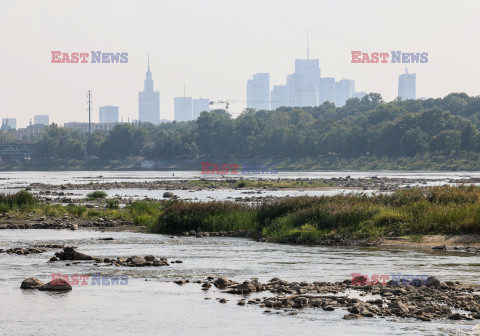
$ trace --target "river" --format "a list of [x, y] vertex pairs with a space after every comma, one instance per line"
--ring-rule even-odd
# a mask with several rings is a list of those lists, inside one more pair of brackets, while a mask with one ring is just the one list
[[[374, 274], [424, 274], [438, 276], [442, 281], [453, 280], [468, 283], [479, 283], [478, 276], [479, 258], [477, 254], [462, 252], [445, 253], [426, 250], [414, 250], [342, 247], [315, 247], [280, 245], [239, 238], [218, 238], [173, 237], [141, 233], [55, 230], [0, 230], [0, 248], [32, 245], [42, 243], [64, 243], [78, 247], [79, 251], [98, 257], [108, 257], [152, 254], [172, 260], [180, 259], [184, 263], [158, 268], [95, 267], [90, 262], [67, 266], [65, 262], [47, 263], [55, 250], [46, 253], [27, 256], [0, 254], [0, 293], [2, 312], [0, 316], [1, 334], [14, 335], [76, 334], [89, 335], [151, 335], [159, 333], [169, 335], [215, 335], [219, 334], [244, 335], [463, 335], [472, 331], [477, 322], [441, 320], [426, 323], [411, 319], [385, 318], [369, 318], [352, 321], [341, 320], [346, 310], [340, 309], [330, 312], [319, 309], [303, 309], [293, 317], [282, 311], [278, 314], [268, 314], [257, 306], [237, 306], [236, 301], [240, 297], [222, 293], [217, 289], [203, 292], [198, 284], [191, 283], [180, 286], [171, 282], [178, 279], [203, 280], [208, 276], [225, 276], [238, 281], [258, 277], [261, 282], [276, 276], [291, 281], [338, 281], [351, 278], [351, 273]], [[33, 275], [46, 282], [52, 273], [73, 274], [91, 274], [96, 272], [113, 275], [128, 275], [128, 284], [111, 286], [77, 285], [68, 293], [51, 293], [18, 289], [22, 280]], [[219, 304], [216, 298], [230, 299], [226, 304]], [[100, 237], [113, 237], [113, 241], [99, 241]]]
[[[25, 247], [37, 244], [64, 244], [77, 247], [80, 252], [103, 258], [109, 257], [151, 254], [171, 260], [181, 259], [184, 263], [163, 267], [129, 268], [125, 267], [99, 266], [84, 262], [67, 266], [65, 261], [49, 263], [49, 258], [58, 250], [52, 249], [45, 253], [25, 256], [0, 253], [0, 335], [37, 335], [58, 334], [91, 335], [219, 335], [459, 335], [474, 334], [477, 322], [442, 320], [423, 322], [415, 319], [385, 318], [369, 318], [348, 321], [341, 319], [347, 312], [343, 309], [324, 311], [320, 309], [302, 309], [295, 316], [283, 311], [269, 313], [256, 305], [236, 306], [238, 296], [223, 293], [213, 287], [208, 291], [202, 291], [199, 284], [190, 283], [180, 286], [172, 282], [180, 279], [203, 280], [209, 275], [225, 277], [240, 281], [256, 277], [263, 283], [274, 277], [292, 281], [339, 281], [351, 278], [351, 273], [390, 275], [394, 273], [437, 276], [442, 282], [448, 280], [479, 284], [478, 271], [480, 260], [478, 254], [467, 252], [377, 248], [292, 246], [253, 241], [249, 239], [212, 237], [203, 238], [170, 236], [127, 232], [105, 232], [85, 230], [0, 230], [0, 248]], [[19, 172], [13, 173], [0, 173], [0, 187], [6, 190], [14, 190], [35, 182], [56, 184], [90, 182], [94, 180], [118, 181], [135, 179], [194, 178], [198, 176], [191, 172]], [[52, 273], [73, 274], [92, 274], [98, 272], [107, 275], [128, 275], [128, 285], [76, 285], [69, 293], [53, 293], [19, 289], [24, 278], [36, 277], [45, 282], [50, 281]], [[282, 173], [289, 177], [342, 176], [362, 177], [369, 176], [421, 176], [426, 179], [460, 179], [466, 176], [479, 177], [479, 173], [449, 173], [401, 172], [373, 173], [329, 172], [325, 173]], [[229, 300], [226, 304], [219, 303], [216, 298], [225, 298]], [[97, 240], [106, 237], [114, 238], [109, 241]]]

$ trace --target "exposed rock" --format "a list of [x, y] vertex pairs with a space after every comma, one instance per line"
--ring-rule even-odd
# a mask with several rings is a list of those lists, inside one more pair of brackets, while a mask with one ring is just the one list
[[72, 290], [72, 286], [66, 281], [63, 279], [55, 279], [46, 284], [43, 285], [39, 287], [38, 286], [38, 290], [45, 291], [68, 291]]
[[139, 267], [140, 266], [146, 266], [147, 260], [143, 258], [139, 257], [134, 257], [136, 258], [132, 258], [129, 262], [129, 266], [131, 265]]
[[36, 278], [28, 278], [23, 281], [20, 288], [23, 289], [35, 289], [43, 285], [44, 285], [44, 283]]
[[216, 281], [215, 279], [214, 285], [219, 288], [222, 288], [226, 287], [232, 283], [232, 281], [224, 277], [219, 277]]
[[346, 314], [343, 318], [343, 319], [350, 320], [355, 319], [359, 319], [364, 318], [364, 316], [355, 314]]
[[62, 260], [90, 260], [94, 259], [92, 257], [82, 253], [78, 252], [72, 247], [65, 247], [63, 251], [64, 252], [58, 252], [54, 255]]

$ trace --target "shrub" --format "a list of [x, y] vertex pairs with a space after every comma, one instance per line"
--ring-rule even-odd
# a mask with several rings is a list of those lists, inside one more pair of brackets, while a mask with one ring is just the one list
[[106, 192], [97, 190], [97, 191], [92, 192], [87, 194], [87, 198], [90, 199], [102, 199], [107, 197], [107, 196]]
[[117, 199], [109, 199], [111, 200], [107, 200], [106, 208], [113, 209], [119, 209], [119, 203]]
[[79, 217], [83, 216], [84, 212], [85, 214], [87, 210], [88, 209], [84, 206], [72, 204], [68, 204], [66, 207], [67, 212], [75, 216]]

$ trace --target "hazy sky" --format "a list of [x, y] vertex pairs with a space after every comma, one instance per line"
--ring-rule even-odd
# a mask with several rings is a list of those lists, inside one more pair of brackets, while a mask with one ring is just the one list
[[[440, 97], [452, 92], [465, 92], [471, 95], [480, 95], [480, 0], [451, 1], [318, 1], [207, 0], [131, 1], [78, 0], [36, 1], [1, 0], [0, 5], [0, 93], [0, 117], [17, 117], [19, 126], [25, 126], [35, 114], [50, 114], [50, 120], [58, 123], [89, 120], [86, 111], [86, 91], [91, 88], [93, 95], [93, 120], [98, 122], [98, 107], [104, 105], [119, 105], [121, 118], [138, 119], [138, 91], [142, 90], [148, 51], [156, 90], [160, 91], [161, 118], [173, 119], [173, 97], [183, 95], [184, 81], [188, 96], [218, 99], [246, 100], [246, 82], [255, 72], [271, 72], [271, 85], [285, 84], [285, 76], [294, 71], [294, 58], [306, 58], [306, 30], [310, 30], [310, 58], [319, 58], [322, 75], [341, 78], [343, 69], [344, 77], [354, 79], [357, 91], [380, 92], [386, 100], [393, 100], [397, 93], [398, 76], [406, 67], [401, 64], [351, 64], [351, 50], [387, 52], [394, 50], [429, 53], [429, 63], [409, 65], [409, 72], [417, 73], [417, 97]], [[105, 52], [128, 52], [128, 64], [51, 64], [51, 50], [86, 52], [97, 50]], [[239, 113], [245, 104], [231, 104], [231, 112]]]

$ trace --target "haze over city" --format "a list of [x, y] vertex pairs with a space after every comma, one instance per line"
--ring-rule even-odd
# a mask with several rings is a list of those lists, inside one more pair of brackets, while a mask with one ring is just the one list
[[[0, 49], [2, 54], [0, 87], [2, 94], [0, 101], [0, 117], [17, 118], [18, 126], [23, 128], [36, 114], [49, 114], [51, 122], [87, 121], [86, 92], [91, 89], [93, 96], [93, 121], [98, 121], [98, 107], [106, 105], [119, 105], [121, 119], [138, 119], [138, 92], [143, 89], [148, 53], [155, 87], [160, 93], [160, 115], [162, 119], [173, 119], [174, 97], [183, 96], [184, 84], [188, 96], [208, 98], [214, 100], [246, 100], [246, 82], [255, 73], [270, 73], [270, 85], [285, 85], [287, 74], [294, 72], [294, 59], [306, 58], [306, 32], [309, 31], [310, 58], [318, 58], [323, 77], [355, 79], [355, 91], [379, 92], [388, 102], [397, 96], [398, 75], [408, 67], [410, 73], [417, 73], [417, 97], [441, 97], [451, 92], [465, 92], [470, 95], [479, 95], [478, 81], [480, 69], [477, 65], [479, 27], [478, 16], [480, 4], [473, 1], [459, 1], [455, 6], [431, 1], [416, 2], [370, 1], [305, 2], [267, 1], [144, 1], [137, 3], [122, 1], [66, 1], [62, 2], [44, 1], [40, 2], [1, 2], [0, 7], [0, 28], [4, 32]], [[429, 62], [421, 64], [351, 64], [351, 50], [386, 52], [397, 49], [406, 52], [428, 52]], [[70, 52], [128, 52], [128, 64], [51, 64], [51, 50]], [[246, 104], [231, 104], [230, 112], [237, 114], [245, 108]], [[471, 9], [465, 12], [463, 4]]]

